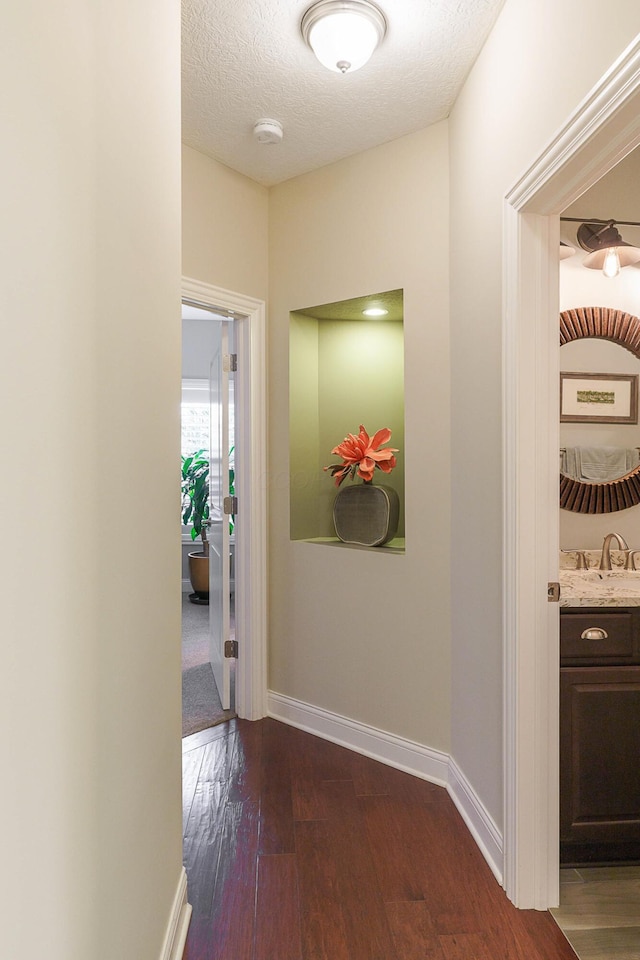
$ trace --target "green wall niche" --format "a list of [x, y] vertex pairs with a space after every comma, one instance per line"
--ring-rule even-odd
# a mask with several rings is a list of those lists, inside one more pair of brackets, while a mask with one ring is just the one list
[[[349, 433], [358, 434], [360, 423], [371, 435], [384, 426], [392, 431], [390, 446], [398, 448], [397, 466], [388, 476], [376, 470], [373, 483], [391, 486], [398, 492], [400, 503], [400, 521], [397, 537], [404, 538], [404, 345], [401, 290], [292, 312], [290, 316], [290, 536], [295, 540], [336, 537], [332, 517], [332, 507], [337, 489], [331, 476], [321, 468], [340, 459], [329, 452]], [[370, 302], [391, 307], [388, 317], [373, 320], [361, 317], [361, 310]], [[343, 484], [363, 482], [358, 479]]]

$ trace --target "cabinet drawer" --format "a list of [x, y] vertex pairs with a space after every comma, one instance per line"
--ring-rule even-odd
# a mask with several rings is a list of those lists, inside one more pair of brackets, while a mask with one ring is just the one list
[[587, 660], [601, 663], [615, 660], [622, 663], [634, 661], [634, 614], [629, 610], [596, 609], [578, 612], [562, 613], [560, 619], [560, 651], [561, 661], [583, 662]]

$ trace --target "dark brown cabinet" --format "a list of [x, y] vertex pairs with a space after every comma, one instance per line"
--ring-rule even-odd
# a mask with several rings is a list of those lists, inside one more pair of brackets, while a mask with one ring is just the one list
[[640, 861], [640, 608], [599, 608], [574, 610], [567, 608], [561, 614], [560, 727], [560, 816], [561, 864]]

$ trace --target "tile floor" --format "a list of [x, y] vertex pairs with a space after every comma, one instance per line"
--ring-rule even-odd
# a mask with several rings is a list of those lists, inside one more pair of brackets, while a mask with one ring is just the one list
[[581, 960], [640, 960], [640, 865], [609, 867], [590, 867], [561, 870], [560, 907], [551, 911], [555, 919]]

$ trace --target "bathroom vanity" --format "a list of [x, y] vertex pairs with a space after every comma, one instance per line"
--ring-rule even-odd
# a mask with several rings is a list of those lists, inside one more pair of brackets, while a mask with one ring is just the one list
[[640, 861], [640, 572], [629, 572], [615, 566], [612, 571], [593, 569], [574, 571], [561, 569], [560, 652], [560, 858], [562, 865]]

